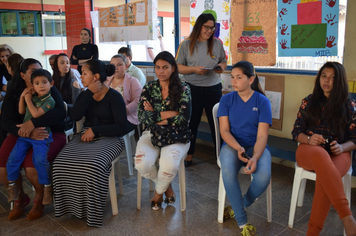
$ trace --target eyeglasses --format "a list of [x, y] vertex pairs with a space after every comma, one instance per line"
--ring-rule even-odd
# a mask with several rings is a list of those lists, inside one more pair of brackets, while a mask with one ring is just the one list
[[210, 30], [214, 31], [216, 29], [215, 26], [211, 27], [207, 25], [203, 25], [204, 29], [206, 30]]

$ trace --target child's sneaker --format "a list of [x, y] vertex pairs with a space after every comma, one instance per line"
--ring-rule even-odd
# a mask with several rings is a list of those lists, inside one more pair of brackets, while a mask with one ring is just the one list
[[227, 205], [224, 209], [224, 220], [226, 220], [230, 218], [235, 218], [235, 215], [233, 210], [230, 204], [228, 207]]
[[258, 236], [256, 232], [256, 227], [250, 224], [246, 224], [243, 228], [241, 232], [241, 235], [244, 236]]
[[9, 184], [7, 189], [8, 193], [8, 201], [10, 204], [10, 202], [18, 200], [19, 196], [19, 190], [16, 184], [14, 182], [13, 184]]
[[52, 193], [52, 186], [47, 186], [49, 187], [44, 187], [44, 192], [42, 204], [44, 205], [48, 205], [52, 204], [53, 200]]

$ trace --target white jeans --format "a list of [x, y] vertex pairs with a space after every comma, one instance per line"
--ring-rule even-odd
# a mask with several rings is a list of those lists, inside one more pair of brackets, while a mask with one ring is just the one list
[[[177, 143], [166, 146], [161, 148], [157, 148], [152, 145], [151, 140], [151, 135], [150, 131], [144, 131], [137, 144], [135, 158], [135, 167], [142, 176], [155, 182], [156, 184], [155, 189], [158, 194], [163, 194], [167, 189], [174, 178], [178, 172], [181, 159], [186, 157], [188, 150], [190, 146], [190, 143]], [[156, 165], [156, 161], [160, 156], [159, 165], [159, 170]]]

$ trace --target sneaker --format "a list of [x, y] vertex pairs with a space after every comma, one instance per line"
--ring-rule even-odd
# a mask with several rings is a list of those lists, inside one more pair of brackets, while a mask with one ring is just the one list
[[19, 190], [16, 184], [15, 184], [11, 186], [9, 184], [7, 189], [8, 193], [8, 201], [10, 204], [10, 202], [18, 200], [19, 196]]
[[235, 218], [235, 215], [233, 210], [230, 204], [228, 207], [227, 205], [224, 209], [224, 220], [226, 220], [230, 218]]
[[53, 190], [51, 186], [47, 187], [44, 187], [44, 192], [42, 204], [44, 205], [48, 205], [52, 204], [53, 200], [52, 194], [52, 190]]
[[243, 228], [241, 232], [241, 235], [244, 236], [258, 236], [256, 232], [256, 227], [250, 224], [246, 224]]
[[25, 207], [29, 204], [30, 200], [30, 199], [27, 194], [23, 194], [23, 197], [18, 200], [14, 202], [14, 206], [12, 210], [10, 212], [8, 216], [9, 221], [10, 220], [14, 220], [18, 218], [23, 214], [24, 210]]

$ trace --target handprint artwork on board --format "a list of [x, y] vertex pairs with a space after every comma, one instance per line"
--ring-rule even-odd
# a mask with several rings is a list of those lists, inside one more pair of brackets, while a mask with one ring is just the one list
[[197, 1], [198, 0], [190, 0], [190, 4], [191, 8], [195, 9]]
[[229, 24], [228, 20], [222, 20], [222, 25], [223, 25], [222, 29], [227, 30], [229, 29]]
[[288, 12], [286, 8], [282, 8], [280, 12], [279, 13], [279, 17], [282, 19], [280, 20], [284, 20], [282, 18], [283, 15], [287, 15], [287, 11]]
[[286, 46], [287, 42], [287, 40], [283, 40], [285, 39], [281, 40], [280, 44], [282, 49], [288, 49], [290, 48]]
[[324, 18], [327, 22], [328, 24], [333, 25], [338, 22], [336, 20], [334, 23], [334, 20], [336, 16], [337, 15], [332, 16], [331, 12], [329, 15], [326, 15], [326, 18]]
[[190, 23], [193, 27], [195, 25], [196, 21], [196, 17], [194, 16], [192, 16], [191, 19]]
[[289, 33], [286, 34], [286, 30], [288, 29], [288, 25], [287, 27], [286, 24], [284, 24], [280, 27], [278, 28], [282, 31], [280, 31], [282, 36], [283, 35], [289, 35]]
[[334, 7], [336, 3], [336, 0], [326, 0], [326, 4], [330, 7]]
[[326, 47], [332, 48], [332, 47], [336, 45], [336, 43], [334, 43], [335, 39], [335, 37], [333, 36], [329, 36], [329, 39], [328, 37], [326, 38], [327, 42], [326, 43]]

